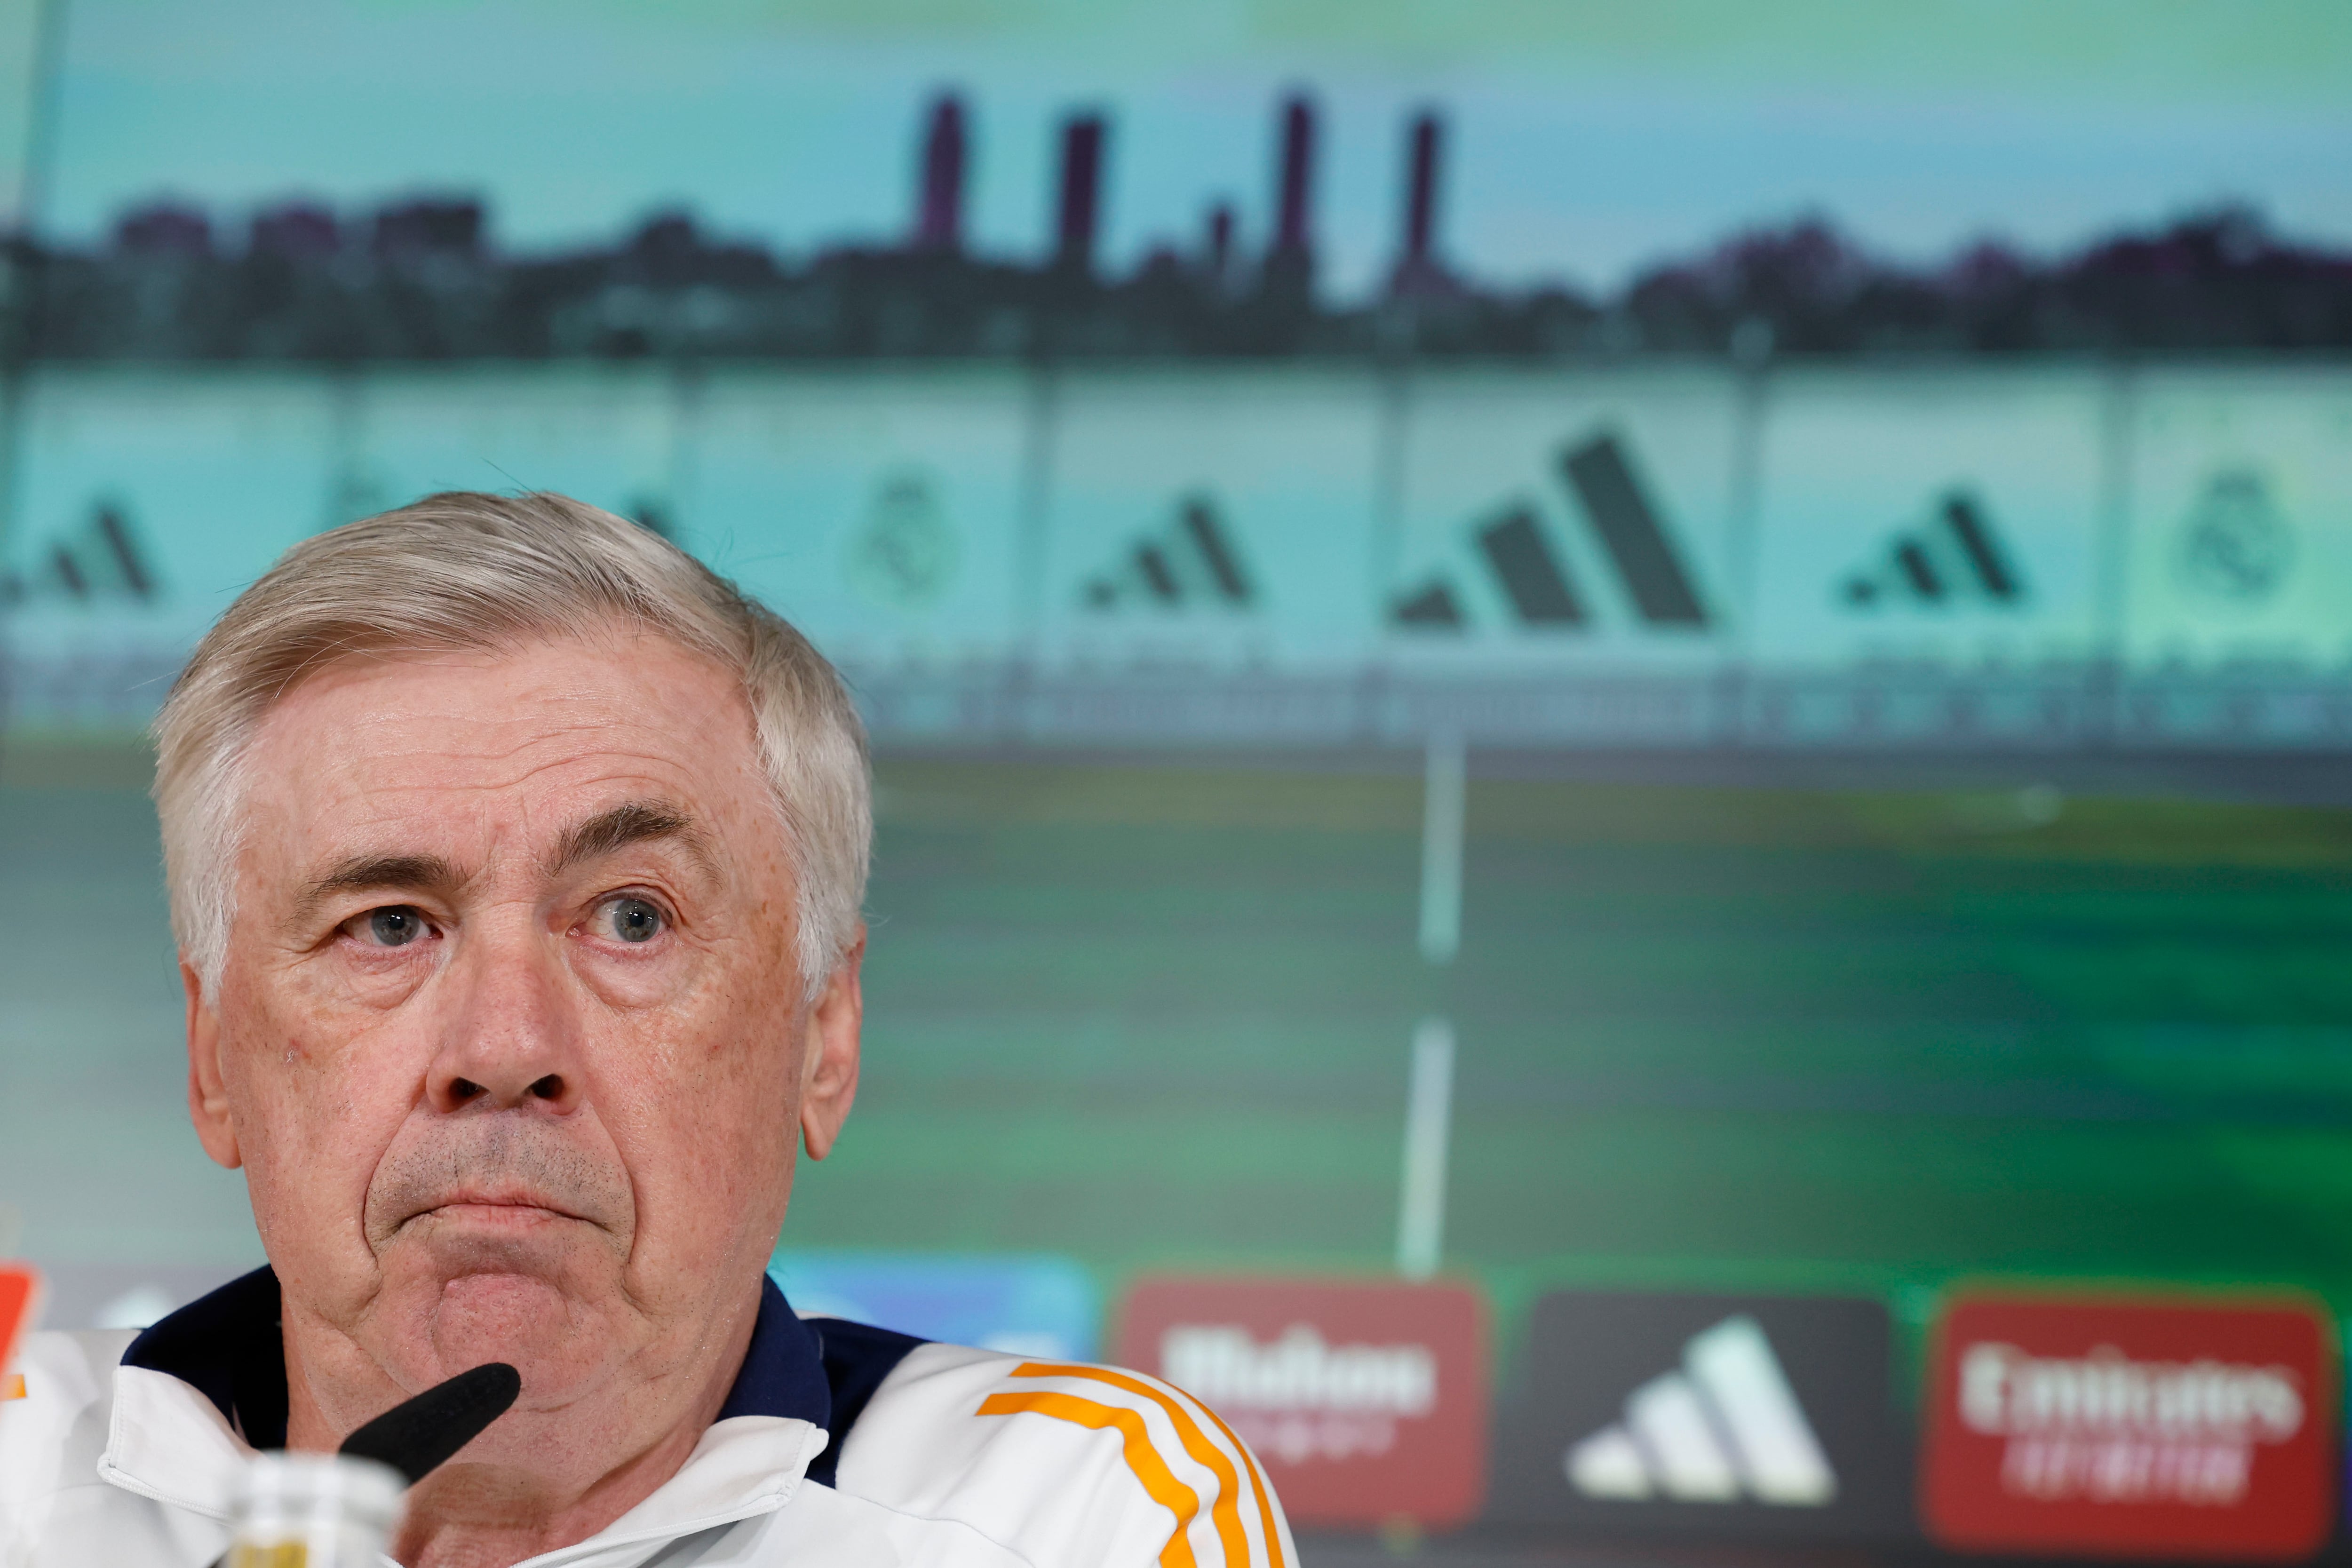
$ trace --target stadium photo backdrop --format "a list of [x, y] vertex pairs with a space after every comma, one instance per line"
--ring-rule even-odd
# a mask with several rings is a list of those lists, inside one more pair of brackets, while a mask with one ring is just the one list
[[2352, 17], [2329, 4], [1599, 5], [555, 4], [551, 0], [46, 0], [0, 10], [0, 1245], [40, 1268], [50, 1327], [137, 1327], [262, 1258], [239, 1183], [194, 1148], [142, 730], [203, 629], [289, 544], [439, 489], [557, 489], [635, 520], [790, 616], [849, 677], [877, 753], [866, 1078], [838, 1156], [803, 1171], [772, 1273], [803, 1307], [1045, 1358], [1110, 1357], [1185, 1384], [1251, 1441], [1318, 1552], [1782, 1552], [2310, 1558], [2341, 1517], [2339, 1317], [2352, 1300]]

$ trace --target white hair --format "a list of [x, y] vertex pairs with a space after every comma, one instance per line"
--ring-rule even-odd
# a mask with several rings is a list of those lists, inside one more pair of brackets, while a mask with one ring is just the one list
[[209, 992], [220, 983], [235, 912], [234, 867], [242, 835], [243, 755], [269, 709], [308, 677], [347, 659], [509, 648], [530, 640], [614, 626], [657, 635], [718, 663], [738, 678], [755, 722], [759, 753], [780, 809], [798, 884], [796, 958], [807, 998], [815, 996], [856, 936], [866, 879], [871, 838], [870, 784], [864, 731], [841, 676], [794, 627], [672, 544], [633, 522], [561, 495], [447, 492], [319, 534], [289, 549], [210, 629], [178, 678], [153, 727], [158, 757], [154, 785], [176, 942]]

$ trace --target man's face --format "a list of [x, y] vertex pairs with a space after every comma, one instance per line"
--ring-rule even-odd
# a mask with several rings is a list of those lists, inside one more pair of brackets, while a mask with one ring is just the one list
[[289, 1340], [312, 1352], [293, 1399], [345, 1428], [398, 1395], [494, 1358], [523, 1371], [525, 1410], [591, 1412], [629, 1426], [694, 1400], [745, 1328], [790, 1190], [799, 1131], [822, 1156], [855, 1092], [856, 1024], [856, 954], [812, 1008], [795, 966], [795, 877], [745, 701], [725, 671], [665, 641], [618, 632], [491, 654], [351, 663], [306, 680], [268, 712], [250, 747], [229, 959], [215, 992], [200, 995], [191, 978], [192, 1095], [199, 1131], [215, 1158], [246, 1166], [258, 1227], [286, 1290]]

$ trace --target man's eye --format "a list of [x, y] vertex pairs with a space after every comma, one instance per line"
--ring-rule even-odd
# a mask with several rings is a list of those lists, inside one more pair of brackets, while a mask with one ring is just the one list
[[606, 900], [595, 911], [592, 923], [598, 932], [623, 942], [635, 944], [649, 941], [664, 929], [667, 920], [658, 907], [646, 900], [627, 897]]
[[390, 948], [407, 945], [425, 934], [427, 928], [421, 911], [409, 906], [389, 906], [371, 910], [355, 923], [374, 945]]

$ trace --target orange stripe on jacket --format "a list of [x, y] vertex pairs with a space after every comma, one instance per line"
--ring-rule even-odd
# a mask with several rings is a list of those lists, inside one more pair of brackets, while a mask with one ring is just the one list
[[[1239, 1512], [1240, 1482], [1232, 1462], [1202, 1433], [1187, 1410], [1168, 1394], [1132, 1375], [1109, 1369], [1073, 1364], [1026, 1363], [1013, 1369], [1013, 1376], [1062, 1376], [1097, 1381], [1153, 1401], [1168, 1415], [1187, 1453], [1216, 1476], [1221, 1489], [1211, 1512], [1229, 1568], [1244, 1568], [1252, 1562]], [[1274, 1545], [1271, 1510], [1260, 1498], [1261, 1515], [1265, 1524], [1270, 1556], [1278, 1568], [1281, 1561], [1278, 1546]]]
[[1286, 1568], [1271, 1500], [1271, 1490], [1248, 1448], [1206, 1403], [1197, 1402], [1202, 1411], [1240, 1454], [1249, 1471], [1255, 1491], [1264, 1534], [1273, 1568]]
[[1094, 1429], [1115, 1428], [1122, 1435], [1125, 1461], [1150, 1496], [1176, 1515], [1176, 1529], [1158, 1558], [1163, 1568], [1194, 1568], [1195, 1559], [1187, 1538], [1188, 1527], [1200, 1510], [1197, 1495], [1172, 1474], [1151, 1444], [1141, 1414], [1129, 1409], [1107, 1405], [1062, 1394], [1044, 1391], [1033, 1393], [1000, 1393], [986, 1397], [976, 1413], [982, 1415], [1037, 1413]]

